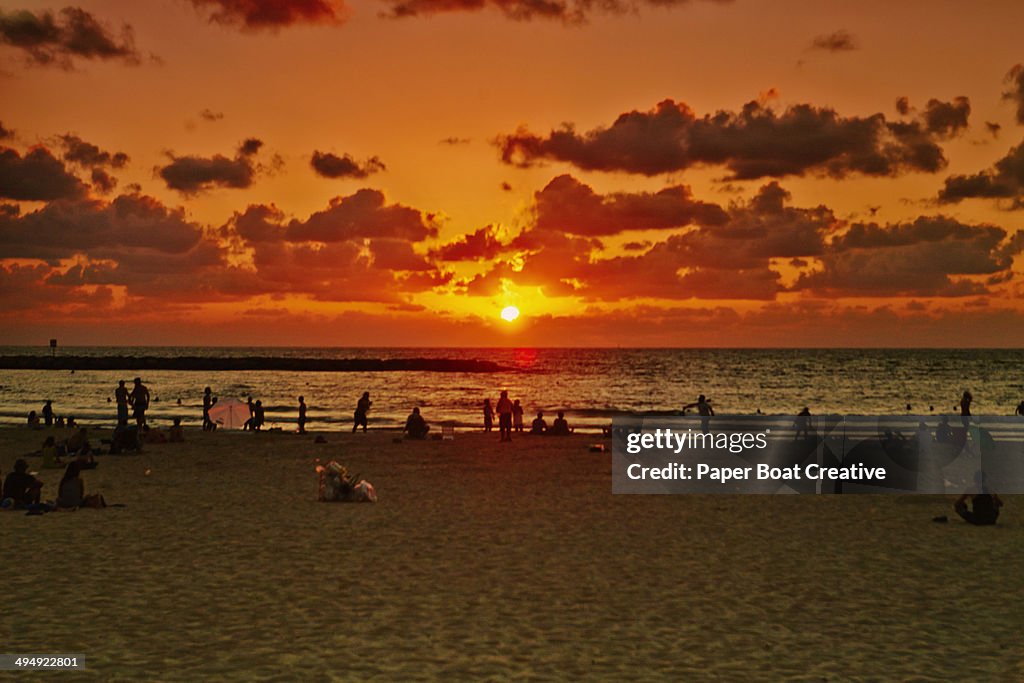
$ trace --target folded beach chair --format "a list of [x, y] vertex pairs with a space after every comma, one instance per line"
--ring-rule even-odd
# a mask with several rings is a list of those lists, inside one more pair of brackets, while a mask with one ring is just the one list
[[446, 422], [442, 424], [442, 440], [454, 440], [455, 436], [455, 426], [454, 422]]

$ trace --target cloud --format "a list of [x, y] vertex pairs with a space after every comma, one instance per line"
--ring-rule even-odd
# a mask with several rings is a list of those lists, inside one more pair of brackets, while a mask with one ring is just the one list
[[695, 200], [687, 186], [668, 187], [656, 193], [616, 193], [603, 196], [598, 194], [589, 186], [568, 175], [562, 175], [551, 180], [545, 188], [535, 194], [536, 227], [542, 229], [555, 229], [578, 235], [604, 236], [631, 230], [644, 230], [677, 228], [693, 224], [721, 224], [727, 220], [727, 214], [717, 205]]
[[86, 253], [97, 258], [115, 258], [126, 249], [147, 249], [167, 255], [187, 252], [198, 244], [203, 236], [200, 226], [187, 220], [182, 209], [168, 208], [154, 198], [143, 195], [122, 195], [109, 202], [93, 199], [79, 199], [50, 202], [38, 210], [22, 215], [0, 214], [0, 258], [34, 258], [48, 260], [67, 258], [79, 253]]
[[913, 171], [936, 172], [948, 164], [938, 141], [960, 133], [970, 109], [966, 98], [957, 98], [952, 104], [931, 100], [925, 113], [912, 121], [889, 121], [882, 115], [843, 117], [832, 109], [805, 104], [795, 105], [780, 112], [758, 101], [749, 102], [738, 112], [721, 111], [699, 117], [685, 104], [666, 99], [647, 112], [633, 111], [621, 115], [610, 125], [579, 134], [570, 123], [541, 137], [524, 129], [495, 139], [504, 163], [527, 168], [543, 160], [568, 162], [584, 170], [620, 171], [651, 176], [701, 166], [726, 166], [733, 181], [773, 177], [817, 175], [841, 178], [856, 174], [871, 176], [894, 176]]
[[45, 147], [33, 147], [22, 157], [16, 150], [0, 146], [0, 197], [10, 199], [32, 201], [45, 201], [79, 197], [84, 195], [86, 189], [83, 183], [66, 169], [63, 163], [52, 155]]
[[14, 136], [14, 131], [3, 126], [2, 122], [0, 122], [0, 140], [11, 138]]
[[52, 11], [46, 10], [36, 14], [28, 10], [9, 12], [0, 11], [0, 43], [22, 50], [31, 64], [71, 69], [75, 58], [107, 60], [120, 60], [127, 64], [136, 65], [140, 63], [141, 57], [135, 46], [132, 28], [127, 24], [122, 25], [120, 36], [116, 36], [85, 9], [67, 6], [56, 15]]
[[109, 166], [113, 168], [122, 168], [129, 162], [129, 156], [123, 152], [112, 153], [102, 150], [94, 144], [87, 142], [72, 134], [66, 134], [60, 137], [64, 150], [63, 160], [88, 168], [103, 166]]
[[206, 121], [211, 122], [216, 122], [224, 119], [224, 114], [221, 112], [212, 111], [211, 109], [206, 108], [199, 112], [199, 117]]
[[233, 160], [218, 154], [211, 157], [187, 156], [177, 156], [172, 153], [168, 153], [171, 163], [162, 167], [158, 167], [157, 172], [169, 189], [175, 190], [185, 195], [194, 195], [217, 187], [241, 189], [248, 188], [253, 184], [257, 169], [252, 158], [264, 144], [254, 137], [242, 142]]
[[397, 238], [413, 241], [420, 241], [437, 235], [438, 225], [435, 216], [401, 204], [387, 204], [382, 192], [371, 189], [362, 189], [351, 195], [332, 199], [326, 209], [314, 213], [304, 221], [293, 220], [288, 223], [284, 238], [294, 242], [305, 241], [332, 242], [368, 238]]
[[366, 160], [363, 164], [359, 163], [348, 154], [340, 157], [332, 153], [314, 151], [311, 160], [311, 166], [318, 175], [328, 178], [336, 178], [347, 177], [363, 179], [376, 172], [386, 171], [386, 166], [378, 157], [374, 156]]
[[[489, 8], [497, 9], [510, 19], [524, 21], [536, 19], [561, 21], [568, 24], [578, 24], [586, 22], [591, 13], [621, 14], [639, 11], [643, 7], [657, 7], [670, 8], [689, 4], [689, 0], [607, 0], [597, 3], [587, 0], [387, 0], [392, 8], [384, 15], [394, 18], [400, 18], [460, 12], [474, 12]], [[726, 2], [730, 0], [714, 0], [718, 2]]]
[[945, 179], [944, 187], [938, 192], [938, 202], [943, 203], [956, 203], [969, 198], [984, 198], [1000, 200], [1008, 200], [1006, 208], [1017, 210], [1024, 208], [1024, 142], [1013, 148], [991, 168], [972, 175], [954, 175]]
[[1003, 93], [1003, 99], [1016, 103], [1016, 119], [1018, 123], [1024, 124], [1024, 65], [1017, 64], [1007, 73], [1005, 80], [1009, 86], [1009, 89]]
[[97, 167], [92, 169], [91, 174], [91, 183], [94, 189], [103, 194], [108, 194], [116, 188], [118, 182], [116, 178], [111, 175], [101, 168]]
[[246, 30], [275, 29], [301, 24], [320, 25], [338, 24], [344, 21], [347, 11], [345, 4], [339, 0], [191, 0], [192, 4], [200, 10], [208, 10], [209, 18], [211, 22], [232, 26], [239, 26]]
[[489, 260], [497, 256], [504, 248], [496, 233], [494, 226], [488, 225], [472, 233], [465, 234], [433, 251], [432, 255], [436, 258], [443, 261], [472, 261]]
[[969, 225], [941, 215], [917, 218], [914, 222], [881, 226], [875, 223], [854, 225], [845, 233], [834, 238], [821, 256], [822, 270], [802, 274], [793, 289], [812, 291], [821, 296], [907, 296], [958, 297], [990, 293], [986, 285], [962, 276], [996, 276], [996, 282], [1008, 275], [1014, 253], [1021, 251], [1015, 241], [1006, 242], [1007, 232], [1001, 228], [989, 225]]
[[853, 51], [858, 49], [858, 42], [850, 32], [846, 30], [838, 30], [832, 33], [815, 37], [812, 41], [809, 49], [831, 52], [840, 52]]
[[451, 136], [443, 139], [439, 141], [439, 144], [454, 146], [469, 144], [472, 140], [469, 138], [464, 138]]
[[998, 137], [1002, 127], [999, 123], [992, 122], [986, 121], [985, 123], [986, 129], [991, 135], [994, 139]]

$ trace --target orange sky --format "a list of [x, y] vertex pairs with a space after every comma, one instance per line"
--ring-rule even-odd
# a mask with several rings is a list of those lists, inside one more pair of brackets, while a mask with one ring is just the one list
[[[1018, 37], [1024, 6], [1014, 2], [987, 3], [968, 12], [954, 2], [842, 3], [689, 0], [624, 2], [617, 13], [551, 2], [559, 16], [521, 16], [542, 5], [506, 0], [467, 1], [185, 0], [143, 4], [110, 0], [63, 6], [4, 2], [0, 13], [0, 247], [0, 343], [124, 344], [762, 346], [1019, 346], [1024, 326], [1024, 234], [1020, 230], [1024, 192], [1024, 78]], [[510, 303], [523, 311], [513, 324], [498, 317]]]

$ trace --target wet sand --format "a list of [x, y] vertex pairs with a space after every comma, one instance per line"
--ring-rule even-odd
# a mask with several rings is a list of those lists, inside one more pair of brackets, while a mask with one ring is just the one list
[[[949, 498], [918, 496], [612, 496], [609, 453], [588, 452], [596, 437], [518, 438], [511, 444], [498, 444], [497, 435], [459, 432], [454, 442], [393, 443], [394, 432], [326, 433], [327, 445], [294, 434], [204, 433], [189, 429], [186, 444], [149, 445], [140, 456], [101, 456], [99, 469], [84, 473], [87, 489], [128, 507], [47, 514], [0, 513], [5, 576], [0, 593], [0, 635], [5, 653], [85, 653], [89, 671], [61, 680], [302, 680], [525, 679], [846, 681], [851, 680], [1019, 680], [1024, 678], [1024, 616], [1020, 579], [1024, 563], [1023, 497], [1010, 497], [997, 528], [973, 528], [954, 519]], [[314, 459], [337, 459], [375, 484], [379, 504], [318, 504]], [[39, 447], [46, 432], [0, 429], [0, 465], [5, 476], [18, 456]], [[44, 495], [54, 498], [60, 470], [46, 470]], [[951, 514], [949, 525], [930, 522], [938, 514]]]

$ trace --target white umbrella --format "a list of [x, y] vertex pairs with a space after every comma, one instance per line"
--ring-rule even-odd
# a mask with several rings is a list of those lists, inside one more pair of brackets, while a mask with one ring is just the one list
[[211, 421], [223, 428], [234, 429], [241, 429], [250, 418], [250, 411], [247, 403], [235, 398], [220, 399], [209, 411], [209, 416]]

